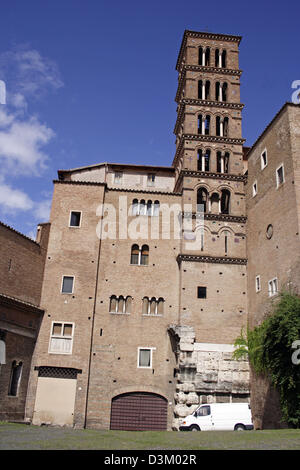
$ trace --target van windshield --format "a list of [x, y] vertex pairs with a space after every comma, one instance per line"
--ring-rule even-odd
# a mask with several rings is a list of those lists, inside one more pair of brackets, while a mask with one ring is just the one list
[[210, 406], [204, 406], [200, 408], [199, 408], [197, 412], [197, 416], [205, 416], [210, 415]]

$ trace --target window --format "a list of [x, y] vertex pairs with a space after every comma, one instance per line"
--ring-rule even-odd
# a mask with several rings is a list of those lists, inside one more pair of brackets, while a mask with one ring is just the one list
[[226, 189], [223, 189], [221, 192], [221, 213], [224, 214], [229, 214], [230, 210], [230, 191]]
[[207, 288], [202, 286], [198, 286], [197, 291], [197, 297], [200, 298], [207, 298]]
[[204, 188], [199, 188], [197, 191], [197, 212], [202, 212], [206, 213], [208, 209], [207, 205], [208, 201], [208, 193], [206, 189]]
[[137, 244], [133, 244], [131, 249], [131, 253], [130, 264], [135, 265], [148, 265], [149, 263], [149, 247], [148, 245], [144, 245], [140, 248]]
[[69, 226], [72, 227], [80, 227], [81, 221], [81, 212], [79, 211], [71, 211], [70, 215], [70, 219]]
[[254, 198], [257, 194], [257, 182], [256, 180], [253, 184], [252, 189], [252, 195]]
[[276, 178], [277, 188], [284, 183], [284, 168], [283, 163], [281, 166], [276, 169]]
[[141, 215], [154, 216], [158, 216], [159, 214], [160, 203], [156, 200], [153, 204], [153, 201], [149, 200], [147, 202], [144, 200], [139, 201], [135, 198], [132, 203], [131, 210], [131, 215], [134, 216]]
[[23, 363], [20, 361], [18, 362], [14, 360], [12, 363], [11, 372], [10, 383], [8, 393], [9, 396], [17, 396], [21, 378]]
[[206, 416], [210, 415], [210, 406], [201, 406], [196, 412], [197, 416]]
[[158, 298], [158, 299], [154, 297], [150, 298], [148, 297], [144, 297], [142, 303], [142, 314], [145, 315], [156, 315], [160, 316], [163, 315], [164, 311], [164, 299], [162, 298]]
[[209, 171], [210, 165], [210, 150], [208, 149], [204, 151], [201, 149], [199, 149], [198, 152], [197, 171]]
[[262, 170], [266, 167], [268, 162], [267, 161], [267, 152], [268, 151], [264, 150], [261, 155], [261, 168]]
[[257, 276], [256, 276], [255, 280], [255, 284], [256, 292], [260, 292], [261, 290], [261, 286], [260, 275], [259, 275]]
[[277, 278], [273, 278], [275, 279], [269, 280], [268, 285], [269, 295], [270, 297], [276, 295], [278, 292], [278, 283]]
[[114, 174], [114, 183], [117, 184], [121, 184], [122, 182], [123, 173], [121, 172], [116, 171]]
[[152, 368], [152, 352], [155, 348], [144, 347], [140, 347], [139, 349], [138, 347], [138, 368]]
[[67, 294], [72, 294], [73, 292], [74, 281], [74, 277], [72, 276], [63, 276], [62, 287], [62, 288], [61, 292]]
[[52, 322], [50, 341], [49, 348], [49, 353], [64, 354], [71, 354], [72, 352], [73, 337], [74, 325], [73, 323], [59, 322]]
[[155, 186], [155, 174], [148, 174], [147, 179], [147, 186]]
[[120, 296], [118, 297], [114, 295], [113, 294], [110, 298], [109, 311], [110, 313], [125, 314], [129, 314], [131, 313], [132, 305], [132, 298], [131, 296], [123, 297], [125, 296]]

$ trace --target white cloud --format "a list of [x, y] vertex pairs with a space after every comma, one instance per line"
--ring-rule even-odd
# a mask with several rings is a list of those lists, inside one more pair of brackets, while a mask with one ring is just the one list
[[7, 114], [3, 113], [0, 116], [0, 158], [2, 169], [2, 174], [12, 171], [15, 175], [20, 174], [39, 175], [40, 171], [46, 168], [46, 161], [49, 158], [43, 149], [55, 135], [53, 130], [38, 121], [35, 117], [31, 117], [26, 120], [22, 120]]
[[42, 56], [36, 49], [31, 49], [26, 45], [16, 47], [12, 50], [0, 54], [0, 78], [6, 82], [6, 105], [0, 105], [0, 213], [5, 214], [18, 214], [22, 211], [30, 212], [32, 219], [39, 222], [48, 221], [51, 201], [47, 196], [38, 202], [34, 201], [32, 197], [21, 189], [15, 188], [11, 181], [15, 178], [21, 176], [32, 177], [41, 176], [46, 169], [51, 158], [47, 150], [47, 146], [55, 136], [55, 132], [46, 124], [42, 123], [40, 119], [28, 111], [32, 100], [36, 101], [50, 91], [55, 91], [63, 85], [57, 65], [51, 60]]
[[34, 204], [30, 197], [26, 193], [21, 190], [15, 189], [8, 185], [9, 184], [0, 183], [0, 202], [1, 208], [4, 213], [14, 213], [20, 210], [27, 211], [33, 208]]

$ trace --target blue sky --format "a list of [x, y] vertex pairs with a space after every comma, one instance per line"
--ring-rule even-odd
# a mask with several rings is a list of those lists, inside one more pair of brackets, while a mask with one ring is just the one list
[[66, 169], [105, 161], [157, 165], [171, 165], [175, 149], [174, 125], [176, 120], [176, 104], [174, 100], [177, 87], [176, 61], [184, 29], [242, 35], [240, 49], [240, 67], [243, 71], [241, 82], [241, 100], [245, 105], [243, 113], [243, 137], [250, 146], [284, 103], [291, 100], [293, 81], [300, 80], [299, 59], [300, 30], [299, 25], [300, 3], [295, 1], [278, 2], [254, 0], [250, 2], [227, 0], [208, 2], [189, 0], [114, 1], [78, 0], [2, 0], [0, 6], [0, 79], [6, 83], [6, 104], [0, 104], [0, 220], [27, 235], [34, 234], [37, 223], [48, 220], [53, 184], [58, 169]]

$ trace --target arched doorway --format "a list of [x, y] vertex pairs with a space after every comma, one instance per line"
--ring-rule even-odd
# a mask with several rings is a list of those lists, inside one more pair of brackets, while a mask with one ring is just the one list
[[160, 395], [152, 393], [140, 392], [135, 392], [118, 395], [112, 399], [110, 429], [115, 430], [167, 430], [167, 407], [168, 403], [166, 399]]

